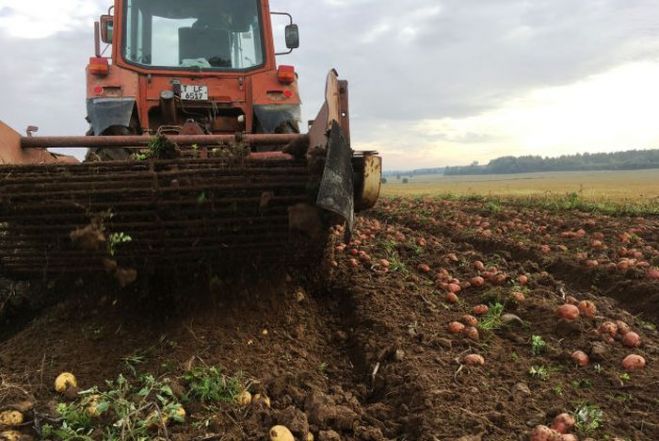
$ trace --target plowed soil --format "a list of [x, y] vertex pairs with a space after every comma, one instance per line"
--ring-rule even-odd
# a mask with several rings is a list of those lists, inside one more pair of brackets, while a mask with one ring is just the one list
[[[54, 378], [64, 370], [75, 373], [81, 389], [106, 386], [104, 381], [146, 373], [176, 382], [194, 365], [217, 366], [226, 374], [242, 377], [251, 392], [269, 396], [272, 405], [227, 403], [210, 406], [195, 401], [185, 402], [187, 422], [154, 429], [151, 439], [190, 440], [269, 440], [269, 429], [278, 423], [290, 428], [297, 440], [354, 440], [527, 440], [536, 425], [550, 425], [555, 416], [566, 411], [577, 418], [579, 439], [659, 440], [659, 333], [659, 284], [653, 271], [659, 263], [659, 219], [613, 217], [451, 201], [401, 199], [384, 201], [374, 210], [359, 218], [352, 244], [332, 244], [328, 271], [305, 275], [286, 269], [266, 274], [247, 269], [231, 277], [168, 278], [128, 291], [117, 290], [113, 281], [54, 282], [38, 290], [50, 299], [35, 312], [15, 298], [7, 302], [8, 283], [4, 284], [3, 327], [0, 333], [0, 411], [28, 400], [30, 409], [20, 432], [37, 440], [43, 423], [59, 424], [55, 403], [68, 401], [51, 389]], [[625, 347], [619, 334], [609, 339], [597, 331], [605, 321], [625, 321], [641, 338], [640, 348]], [[462, 320], [480, 304], [488, 305], [491, 313], [478, 317], [477, 338], [449, 333], [448, 323]], [[598, 307], [595, 316], [562, 321], [554, 313], [560, 305], [590, 300]], [[644, 369], [626, 373], [621, 362], [630, 354], [641, 355], [647, 363]], [[570, 356], [577, 349], [590, 355], [590, 365], [579, 368]], [[468, 366], [465, 355], [482, 355], [484, 366]], [[88, 439], [103, 439], [100, 420]], [[583, 409], [596, 409], [602, 412], [595, 419]], [[531, 345], [541, 339], [543, 348]]]

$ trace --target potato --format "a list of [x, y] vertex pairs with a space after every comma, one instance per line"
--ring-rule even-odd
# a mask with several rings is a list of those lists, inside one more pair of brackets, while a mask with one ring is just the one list
[[623, 344], [628, 347], [633, 348], [639, 347], [641, 345], [641, 341], [640, 336], [636, 333], [632, 331], [626, 333], [623, 338]]
[[14, 410], [7, 410], [0, 413], [0, 425], [8, 426], [9, 427], [13, 427], [21, 425], [24, 421], [24, 417], [22, 413], [18, 411]]
[[458, 322], [452, 322], [448, 325], [448, 329], [451, 334], [459, 334], [463, 332], [465, 328], [465, 327], [462, 323]]
[[306, 441], [314, 441], [315, 438], [314, 437], [313, 433], [309, 432], [308, 432], [306, 436]]
[[57, 377], [55, 381], [54, 386], [55, 390], [59, 393], [64, 393], [70, 388], [77, 388], [77, 379], [73, 374], [68, 372], [64, 372]]
[[96, 395], [94, 395], [89, 398], [89, 400], [85, 409], [87, 415], [93, 418], [98, 417], [102, 414], [101, 413], [98, 408], [99, 403], [100, 399], [100, 396]]
[[618, 326], [614, 323], [610, 321], [607, 321], [602, 324], [599, 328], [598, 332], [602, 335], [606, 337], [614, 337], [617, 335], [618, 331]]
[[623, 361], [623, 368], [628, 371], [640, 370], [644, 368], [646, 363], [645, 359], [641, 356], [633, 354], [626, 357]]
[[574, 351], [576, 352], [572, 353], [571, 358], [576, 362], [578, 366], [583, 367], [584, 367], [588, 365], [590, 361], [588, 356], [585, 352], [581, 351]]
[[582, 315], [588, 318], [594, 318], [597, 312], [597, 308], [596, 305], [591, 301], [585, 300], [581, 302], [580, 302], [578, 306], [581, 315]]
[[574, 426], [576, 422], [574, 417], [567, 413], [563, 413], [556, 416], [551, 426], [551, 428], [562, 434], [566, 434], [567, 432], [571, 431]]
[[478, 319], [471, 315], [467, 314], [462, 317], [461, 321], [466, 325], [474, 327], [478, 326]]
[[253, 398], [252, 403], [256, 404], [260, 404], [259, 403], [268, 408], [270, 408], [271, 404], [271, 402], [270, 398], [264, 395], [259, 394], [255, 394]]
[[473, 354], [469, 354], [463, 358], [463, 363], [468, 366], [482, 366], [485, 364], [485, 360], [481, 355]]
[[530, 441], [554, 441], [558, 440], [560, 435], [554, 430], [546, 426], [542, 425], [537, 425], [534, 429], [531, 434]]
[[486, 305], [482, 304], [480, 305], [474, 306], [473, 310], [472, 310], [474, 314], [478, 316], [487, 314], [489, 310], [489, 307]]
[[284, 426], [278, 425], [271, 428], [269, 432], [270, 437], [270, 441], [295, 441], [295, 440], [290, 430]]
[[478, 341], [479, 339], [479, 332], [477, 328], [473, 327], [469, 326], [471, 327], [466, 327], [463, 332], [464, 335], [469, 339], [474, 341]]
[[631, 330], [630, 326], [625, 322], [620, 320], [617, 320], [615, 324], [616, 324], [618, 331], [619, 334], [623, 336], [630, 332]]
[[573, 321], [579, 318], [580, 314], [579, 308], [576, 306], [568, 304], [564, 304], [557, 309], [556, 314], [559, 318], [570, 321]]
[[236, 397], [236, 401], [239, 405], [244, 407], [249, 405], [252, 401], [252, 396], [250, 392], [246, 390], [244, 390]]
[[13, 431], [6, 431], [0, 432], [0, 440], [7, 441], [22, 441], [20, 440], [24, 438], [20, 432], [15, 431], [11, 430]]

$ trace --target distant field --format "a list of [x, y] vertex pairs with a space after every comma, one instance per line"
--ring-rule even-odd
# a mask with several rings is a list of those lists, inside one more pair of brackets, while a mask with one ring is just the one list
[[502, 175], [458, 176], [424, 175], [408, 178], [410, 183], [402, 184], [404, 178], [388, 177], [388, 182], [382, 186], [383, 194], [389, 196], [452, 194], [461, 196], [476, 195], [514, 197], [543, 196], [562, 196], [575, 192], [584, 200], [598, 201], [602, 200], [619, 201], [659, 201], [659, 168], [650, 170], [628, 171], [562, 172], [535, 173]]

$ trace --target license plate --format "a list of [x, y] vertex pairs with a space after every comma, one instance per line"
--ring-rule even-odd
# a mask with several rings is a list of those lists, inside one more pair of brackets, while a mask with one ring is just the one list
[[192, 85], [181, 85], [181, 99], [185, 101], [208, 101], [208, 86]]

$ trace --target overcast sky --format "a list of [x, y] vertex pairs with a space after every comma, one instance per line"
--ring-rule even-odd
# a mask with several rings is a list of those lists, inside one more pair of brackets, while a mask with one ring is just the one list
[[[326, 72], [334, 66], [351, 84], [352, 131], [355, 149], [379, 149], [384, 155], [387, 170], [483, 162], [502, 155], [538, 154], [543, 155], [659, 147], [659, 0], [272, 0], [270, 9], [291, 12], [301, 28], [302, 46], [292, 55], [279, 58], [282, 64], [294, 64], [300, 74], [305, 120], [313, 117], [320, 106]], [[0, 0], [0, 85], [0, 119], [22, 131], [28, 124], [39, 125], [42, 135], [84, 134], [85, 124], [84, 67], [93, 50], [93, 22], [109, 5], [109, 0]]]

